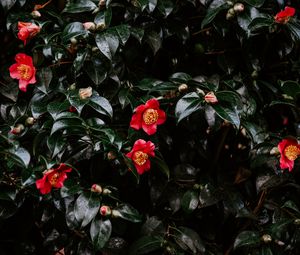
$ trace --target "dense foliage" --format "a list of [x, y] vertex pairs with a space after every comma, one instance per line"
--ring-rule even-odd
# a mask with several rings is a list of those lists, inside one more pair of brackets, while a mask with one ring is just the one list
[[298, 17], [300, 1], [267, 0], [51, 0], [0, 0], [1, 28], [0, 95], [0, 254], [7, 254], [198, 254], [213, 255], [224, 254], [291, 255], [300, 254], [300, 164], [298, 160], [300, 149], [297, 139], [300, 135], [299, 93], [300, 61], [299, 56], [300, 25]]

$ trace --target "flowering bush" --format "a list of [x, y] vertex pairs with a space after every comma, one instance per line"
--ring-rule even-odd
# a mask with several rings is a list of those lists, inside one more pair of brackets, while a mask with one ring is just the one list
[[272, 255], [300, 254], [300, 161], [300, 120], [299, 103], [300, 87], [299, 42], [300, 38], [299, 1], [245, 0], [241, 1], [205, 0], [6, 0], [0, 2], [2, 48], [1, 52], [0, 103], [0, 254], [82, 254], [93, 255], [137, 254]]

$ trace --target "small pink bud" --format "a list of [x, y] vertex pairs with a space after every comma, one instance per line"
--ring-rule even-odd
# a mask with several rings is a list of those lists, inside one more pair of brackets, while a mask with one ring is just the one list
[[214, 104], [218, 103], [218, 100], [214, 93], [215, 92], [211, 92], [207, 93], [204, 97], [204, 99], [207, 103]]
[[23, 133], [24, 128], [25, 128], [23, 124], [17, 124], [16, 126], [11, 129], [10, 133], [15, 134], [13, 135], [17, 135], [21, 133], [22, 131]]
[[111, 215], [111, 210], [109, 206], [101, 206], [100, 210], [100, 214], [103, 216], [107, 216]]
[[86, 87], [88, 88], [83, 88], [79, 89], [79, 96], [81, 100], [83, 100], [91, 97], [92, 95], [92, 87]]
[[101, 186], [97, 184], [93, 184], [91, 188], [91, 191], [96, 193], [100, 193], [101, 195], [102, 191], [102, 187]]
[[96, 28], [96, 24], [93, 22], [87, 22], [83, 23], [84, 28], [87, 30], [94, 31]]
[[233, 8], [235, 12], [239, 13], [243, 12], [245, 8], [243, 4], [241, 3], [236, 3]]

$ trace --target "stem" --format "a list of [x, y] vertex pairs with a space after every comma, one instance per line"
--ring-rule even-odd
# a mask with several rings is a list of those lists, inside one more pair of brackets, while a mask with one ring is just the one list
[[65, 62], [61, 62], [54, 64], [50, 65], [47, 67], [51, 67], [58, 66], [64, 64], [69, 64], [74, 62], [70, 61], [63, 61]]

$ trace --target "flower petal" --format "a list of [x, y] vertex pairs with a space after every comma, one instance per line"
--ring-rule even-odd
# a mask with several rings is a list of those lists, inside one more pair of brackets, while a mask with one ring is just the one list
[[20, 74], [17, 69], [17, 67], [20, 65], [18, 64], [14, 64], [9, 67], [10, 77], [14, 79], [20, 79]]
[[143, 130], [149, 135], [152, 135], [156, 133], [157, 129], [157, 125], [158, 124], [154, 123], [150, 125], [148, 125], [143, 122], [142, 125]]
[[133, 114], [132, 117], [131, 121], [130, 122], [130, 127], [134, 129], [139, 130], [141, 128], [142, 124], [142, 114], [141, 112], [137, 112]]
[[157, 109], [158, 117], [157, 124], [159, 125], [163, 124], [166, 120], [166, 114], [163, 110], [159, 109]]
[[159, 103], [157, 99], [154, 98], [149, 100], [145, 103], [146, 108], [149, 109], [149, 108], [154, 109], [158, 109], [159, 107]]
[[142, 150], [140, 151], [143, 151], [146, 145], [146, 141], [142, 139], [138, 139], [134, 144], [132, 149], [132, 153], [133, 152]]

